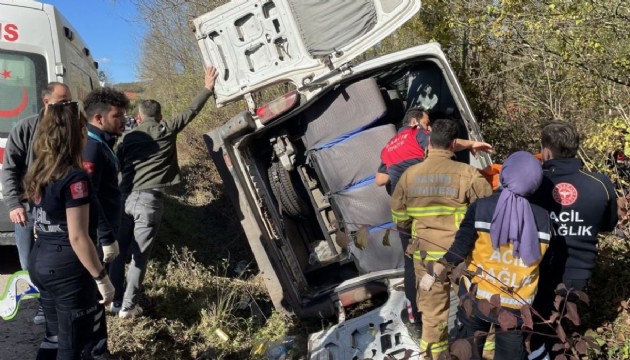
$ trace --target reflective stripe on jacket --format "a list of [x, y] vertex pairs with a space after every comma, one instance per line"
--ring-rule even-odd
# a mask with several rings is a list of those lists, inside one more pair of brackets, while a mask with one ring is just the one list
[[[462, 223], [455, 237], [455, 241], [443, 259], [452, 264], [458, 264], [465, 259], [470, 273], [477, 274], [477, 269], [482, 268], [484, 272], [471, 278], [472, 282], [477, 284], [476, 298], [490, 300], [494, 294], [500, 295], [502, 306], [514, 309], [519, 309], [525, 304], [531, 304], [537, 291], [539, 278], [539, 265], [550, 244], [552, 229], [547, 210], [532, 203], [531, 207], [537, 230], [541, 256], [535, 263], [527, 265], [520, 259], [513, 256], [513, 241], [493, 249], [490, 229], [494, 213], [500, 196], [500, 191], [487, 198], [481, 199], [470, 206]], [[471, 283], [467, 277], [463, 283], [466, 289], [470, 288]]]
[[426, 240], [415, 241], [416, 249], [432, 252], [438, 251], [444, 253], [450, 246], [461, 221], [464, 217], [467, 206], [479, 198], [490, 196], [493, 190], [477, 169], [467, 164], [452, 160], [454, 153], [448, 150], [432, 149], [424, 162], [410, 167], [402, 176], [392, 196], [391, 202], [393, 219], [396, 224], [404, 229], [410, 230], [414, 238], [418, 237]]

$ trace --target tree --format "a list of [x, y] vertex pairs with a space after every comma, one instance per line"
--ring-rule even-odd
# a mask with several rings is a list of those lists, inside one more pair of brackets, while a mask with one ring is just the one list
[[486, 137], [498, 146], [501, 157], [516, 149], [528, 148], [536, 151], [537, 126], [542, 122], [553, 119], [565, 119], [577, 122], [583, 131], [618, 113], [617, 104], [628, 104], [627, 88], [630, 82], [626, 76], [630, 62], [630, 44], [628, 19], [630, 15], [630, 5], [624, 0], [588, 1], [554, 0], [544, 2], [527, 0], [473, 0], [463, 1], [425, 0], [423, 4], [423, 16], [428, 38], [440, 40], [460, 74], [460, 79], [466, 86], [467, 94], [478, 97], [471, 102], [476, 110]]
[[[204, 76], [202, 59], [191, 23], [192, 19], [209, 11], [227, 1], [145, 0], [133, 0], [140, 15], [147, 27], [147, 31], [142, 43], [140, 64], [138, 64], [139, 76], [145, 88], [142, 98], [154, 98], [161, 102], [164, 116], [173, 115], [184, 109], [202, 87]], [[189, 199], [197, 199], [201, 202], [207, 202], [220, 195], [219, 185], [221, 181], [212, 162], [208, 160], [207, 150], [202, 139], [204, 133], [222, 123], [234, 113], [234, 106], [221, 109], [213, 108], [210, 100], [204, 110], [183, 132], [179, 139], [178, 145], [186, 194]]]

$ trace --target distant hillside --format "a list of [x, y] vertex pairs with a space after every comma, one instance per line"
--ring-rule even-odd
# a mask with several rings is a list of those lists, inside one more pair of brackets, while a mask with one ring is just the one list
[[132, 82], [128, 83], [122, 83], [114, 84], [113, 87], [118, 90], [125, 92], [129, 92], [140, 93], [144, 92], [145, 88], [144, 84], [140, 82]]

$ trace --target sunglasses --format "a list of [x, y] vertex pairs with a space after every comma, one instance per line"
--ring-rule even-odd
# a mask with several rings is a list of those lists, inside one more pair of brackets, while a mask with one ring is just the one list
[[49, 106], [57, 107], [61, 108], [62, 107], [68, 106], [72, 109], [73, 115], [78, 116], [79, 114], [79, 103], [76, 101], [71, 101], [65, 100], [53, 104], [49, 104]]

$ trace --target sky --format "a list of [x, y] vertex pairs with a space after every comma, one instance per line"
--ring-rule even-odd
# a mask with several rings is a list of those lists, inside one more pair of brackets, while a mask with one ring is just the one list
[[139, 44], [145, 31], [145, 27], [131, 2], [127, 0], [43, 0], [42, 2], [54, 5], [72, 25], [80, 35], [90, 50], [94, 58], [99, 64], [99, 70], [103, 70], [108, 77], [110, 83], [133, 82], [139, 80], [136, 67], [140, 53]]

